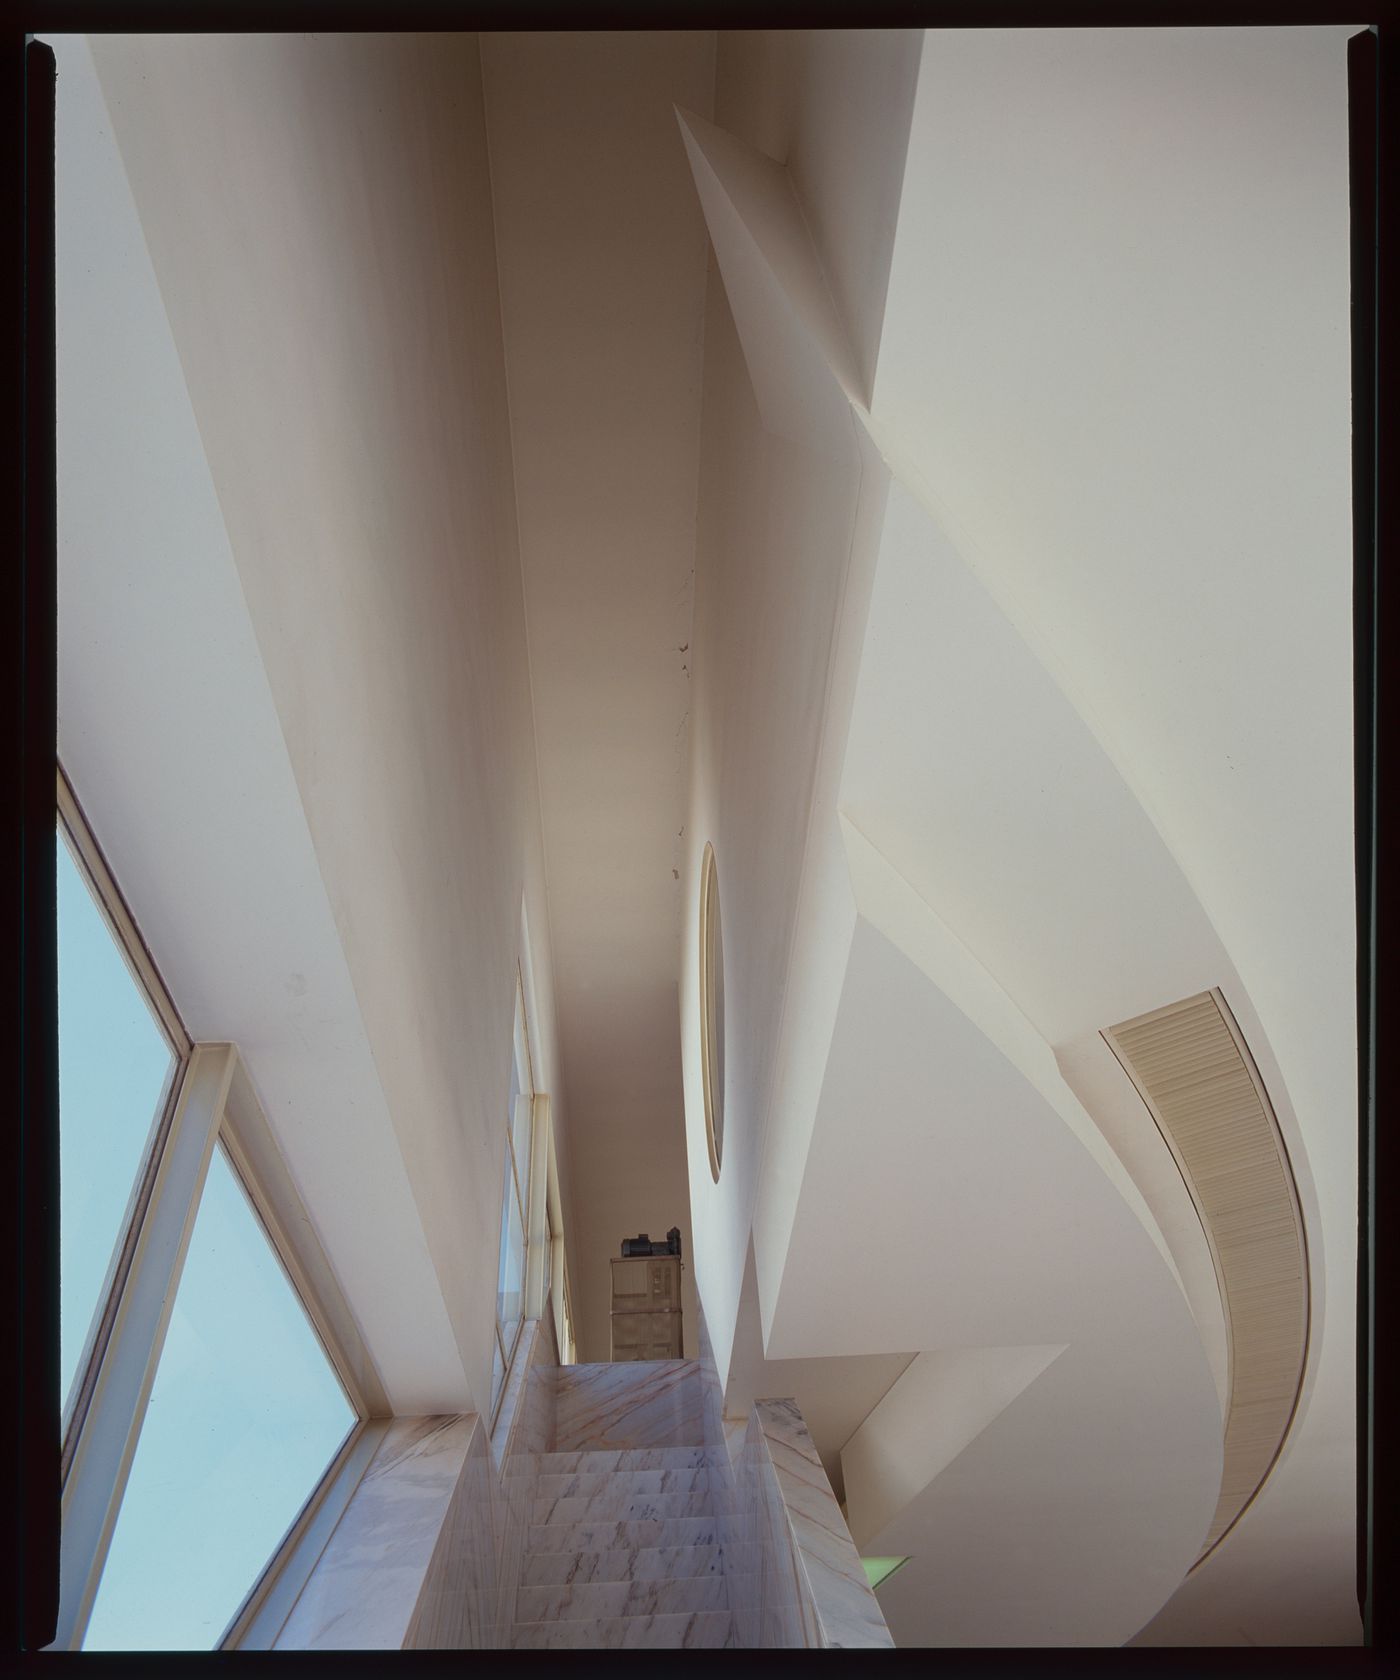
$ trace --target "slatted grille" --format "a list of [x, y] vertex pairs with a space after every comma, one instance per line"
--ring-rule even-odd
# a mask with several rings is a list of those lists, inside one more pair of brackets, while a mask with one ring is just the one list
[[1309, 1323], [1309, 1294], [1306, 1241], [1292, 1172], [1269, 1098], [1234, 1020], [1219, 994], [1211, 990], [1110, 1028], [1105, 1036], [1153, 1114], [1191, 1192], [1215, 1260], [1230, 1347], [1230, 1376], [1221, 1491], [1199, 1563], [1232, 1527], [1262, 1485], [1278, 1455], [1296, 1407], [1306, 1357]]

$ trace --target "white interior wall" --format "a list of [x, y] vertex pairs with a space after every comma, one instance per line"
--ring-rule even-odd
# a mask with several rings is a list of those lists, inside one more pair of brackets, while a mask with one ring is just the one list
[[[1353, 1383], [1356, 1132], [1351, 763], [1349, 297], [1345, 26], [1314, 29], [932, 32], [925, 47], [873, 404], [875, 434], [1098, 738], [1171, 852], [1239, 976], [1241, 1025], [1277, 1070], [1267, 1077], [1304, 1197], [1318, 1322], [1305, 1406], [1266, 1492], [1148, 1637], [1188, 1638], [1193, 1627], [1266, 1640], [1276, 1624], [1354, 1640]], [[1280, 1583], [1307, 1579], [1307, 1610]]]
[[[696, 566], [690, 805], [681, 954], [681, 1009], [693, 1218], [707, 1321], [722, 1378], [727, 1370], [764, 1164], [769, 1103], [795, 1094], [775, 1087], [809, 821], [837, 630], [859, 520], [874, 517], [880, 476], [816, 347], [778, 333], [761, 266], [754, 268], [753, 329], [742, 350], [728, 296], [712, 257], [707, 307]], [[878, 337], [887, 261], [918, 62], [919, 31], [720, 31], [716, 51], [714, 119], [720, 129], [786, 165], [810, 243], [788, 272], [824, 274], [858, 379], [865, 376]], [[703, 1127], [697, 1001], [699, 865], [706, 839], [715, 845], [724, 926], [726, 1006], [726, 1164], [718, 1187], [710, 1181]], [[778, 402], [795, 376], [810, 399], [790, 408], [785, 438], [764, 431], [763, 398]], [[760, 1294], [771, 1299], [786, 1242], [759, 1232]], [[804, 982], [841, 965], [840, 934], [801, 964]], [[780, 1161], [782, 1213], [758, 1216], [760, 1225], [779, 1233], [797, 1184]], [[757, 396], [746, 356], [771, 360], [773, 376]], [[793, 1077], [820, 1073], [788, 1046]]]
[[[935, 1350], [950, 1387], [942, 1401], [908, 1372], [902, 1377], [934, 1410], [926, 1421], [927, 1452], [904, 1454], [897, 1467], [906, 1502], [900, 1510], [877, 1460], [842, 1455], [850, 1509], [888, 1517], [857, 1536], [874, 1555], [909, 1555], [907, 1586], [884, 1606], [897, 1644], [1120, 1644], [1164, 1603], [1198, 1553], [1217, 1497], [1223, 1446], [1218, 1398], [1197, 1327], [1175, 1276], [1136, 1210], [1040, 1094], [935, 984], [862, 917], [854, 938], [769, 1346], [770, 1355]], [[1063, 1345], [1055, 1361], [965, 1443], [941, 1433], [957, 1413], [967, 1422], [964, 1350], [1042, 1348]]]
[[[52, 37], [58, 67], [56, 237], [59, 657], [59, 755], [191, 1036], [237, 1042], [310, 1215], [397, 1409], [410, 1412], [467, 1405], [469, 1389], [330, 908], [163, 304], [86, 41]], [[378, 1251], [362, 1241], [366, 1228], [381, 1233]]]
[[[1334, 1496], [1308, 1542], [1315, 1626], [1351, 1627], [1348, 1419], [1336, 1405], [1349, 1363], [1352, 1073], [1346, 436], [1344, 92], [1339, 32], [1177, 32], [1155, 58], [1138, 37], [1022, 35], [1000, 56], [997, 35], [929, 36], [900, 218], [871, 430], [988, 595], [989, 618], [946, 576], [879, 577], [894, 591], [886, 656], [874, 648], [850, 743], [842, 806], [1042, 1032], [1047, 1053], [1114, 1018], [1209, 983], [1226, 986], [1260, 1055], [1321, 1247], [1312, 1264], [1320, 1338], [1299, 1421], [1274, 1480], [1218, 1557], [1247, 1554], [1257, 1532], [1277, 1592], [1294, 1498], [1317, 1496], [1319, 1464], [1332, 1467]], [[768, 1350], [786, 1355], [910, 1346], [908, 1325], [881, 1333], [847, 1273], [860, 1259], [833, 1236], [850, 1228], [851, 1161], [818, 1191], [807, 1152], [832, 1003], [811, 976], [840, 961], [854, 912], [815, 811], [804, 856], [808, 882], [824, 877], [790, 960], [754, 1232]], [[784, 306], [812, 320], [786, 276], [785, 236], [730, 141], [714, 140], [715, 169], [696, 173], [769, 443], [799, 436], [819, 390]], [[1202, 884], [1239, 845], [1225, 827], [1248, 799], [1260, 856], [1270, 847], [1264, 814], [1289, 814], [1291, 848], [1272, 852], [1275, 904], [1291, 899], [1293, 923], [1270, 922], [1271, 987], [1254, 999], [1233, 959], [1255, 951], [1268, 906], [1242, 894], [1223, 919]], [[1219, 1333], [1180, 1206], [1156, 1200], [1184, 1272], [1219, 1377]], [[1267, 139], [1301, 97], [1324, 165], [1283, 170]], [[1181, 722], [1215, 775], [1212, 836], [1181, 751], [1154, 757], [1165, 721]], [[1254, 531], [1234, 473], [1251, 482], [1255, 507], [1277, 493], [1280, 459], [1295, 451], [1292, 536], [1265, 521]], [[1334, 970], [1329, 1042], [1316, 1031], [1322, 995], [1288, 958], [1316, 939]], [[1310, 1056], [1309, 1081], [1328, 1066], [1340, 1132], [1300, 1102], [1292, 1076]], [[1282, 607], [1267, 567], [1285, 540], [1308, 587]], [[1299, 783], [1292, 735], [1277, 724], [1292, 706], [1299, 735], [1318, 747], [1316, 786]], [[1323, 688], [1310, 688], [1292, 654], [1314, 610]], [[1296, 385], [1261, 405], [1256, 371], [1263, 345]], [[1251, 318], [1248, 291], [1273, 272], [1279, 303]], [[709, 1196], [701, 1132], [691, 1118], [694, 1195]], [[729, 1302], [743, 1221], [723, 1220]], [[764, 131], [774, 145], [796, 99], [779, 74], [781, 109]], [[1246, 1620], [1267, 1639], [1269, 1588], [1259, 1587]], [[1277, 1035], [1300, 1022], [1306, 994], [1313, 1016], [1309, 1048]], [[788, 59], [765, 40], [751, 90]], [[1022, 1324], [1022, 1340], [1046, 1340], [1046, 1301]], [[1302, 299], [1319, 309], [1321, 326], [1300, 346]], [[1229, 424], [1201, 414], [1199, 390], [1218, 393]], [[697, 586], [697, 643], [702, 664], [711, 650]], [[1279, 1003], [1285, 976], [1298, 981], [1291, 1024]], [[815, 1233], [797, 1259], [783, 1223]], [[1183, 1597], [1201, 1607], [1214, 1558]], [[1249, 624], [1249, 678], [1231, 654]], [[1120, 1402], [1138, 1375], [1131, 1360], [1114, 1381]], [[1152, 1237], [1158, 1216], [1135, 1194], [1137, 1216]], [[1103, 166], [1104, 135], [1133, 138]], [[1115, 730], [1121, 715], [1136, 721], [1133, 752]], [[775, 903], [767, 913], [779, 940], [791, 938]], [[976, 629], [996, 621], [999, 653]]]
[[[688, 911], [683, 926], [681, 998], [692, 1206], [699, 1281], [721, 1381], [727, 1372], [763, 1158], [768, 1107], [773, 1091], [833, 631], [843, 581], [861, 465], [852, 434], [843, 460], [763, 432], [723, 289], [711, 287], [706, 327], [706, 389], [696, 570], [693, 781], [688, 833]], [[725, 1092], [724, 1159], [718, 1184], [711, 1179], [704, 1129], [697, 1012], [699, 866], [706, 840], [714, 845], [722, 916], [725, 971]]]
[[[174, 336], [300, 798], [471, 1399], [483, 1407], [489, 1388], [510, 1049], [522, 892], [531, 889], [530, 925], [545, 930], [529, 691], [477, 43], [472, 37], [187, 37], [97, 38], [93, 50]], [[545, 1008], [535, 1023], [542, 1066], [557, 1068]], [[533, 962], [537, 998], [552, 978], [543, 947]]]
[[836, 307], [852, 347], [863, 393], [867, 395], [873, 382], [923, 31], [890, 29], [719, 31], [717, 49], [717, 123], [788, 168]]
[[[1350, 1597], [1349, 1222], [1354, 1209], [1354, 1043], [1350, 1018], [1350, 811], [1347, 593], [1307, 556], [1348, 550], [1346, 524], [1344, 110], [1337, 31], [1269, 31], [1175, 43], [1164, 57], [1106, 37], [939, 37], [924, 62], [917, 155], [933, 172], [905, 183], [874, 427], [1140, 800], [1251, 990], [1234, 1007], [1297, 1110], [1298, 1166], [1326, 1244], [1326, 1343], [1302, 1429], [1247, 1523], [1153, 1625], [1163, 1638], [1277, 1636], [1271, 1628], [1355, 1630]], [[426, 265], [400, 269], [370, 205], [345, 204], [324, 106], [276, 98], [280, 74], [316, 80], [314, 45], [257, 81], [270, 127], [292, 109], [306, 173], [271, 183], [267, 152], [194, 60], [122, 120], [166, 296], [320, 866], [376, 1057], [459, 1343], [484, 1324], [447, 1285], [471, 1244], [450, 1231], [452, 1183], [471, 1182], [492, 1142], [486, 1073], [450, 1116], [490, 1037], [453, 1047], [427, 991], [479, 1000], [485, 1019], [525, 876], [539, 904], [544, 872], [520, 775], [519, 627], [506, 577], [455, 579], [436, 534], [470, 530], [469, 551], [493, 555], [493, 522], [508, 524], [489, 309], [453, 327], [441, 296], [415, 299], [424, 334], [359, 343]], [[813, 700], [832, 675], [833, 579], [849, 557], [856, 467], [764, 435], [726, 299], [712, 272], [707, 307], [692, 707], [693, 763], [682, 929], [681, 1014], [696, 1254], [721, 1372], [728, 1364], [756, 1198], [766, 1180], [777, 1200], [754, 1228], [770, 1321], [787, 1254], [830, 1033], [782, 1038], [791, 985], [834, 965], [833, 1014], [856, 916], [833, 812], [815, 856], [807, 817], [823, 750]], [[868, 356], [878, 266], [866, 250], [844, 279], [833, 255], [857, 202], [830, 132], [792, 141], [826, 109], [888, 140], [888, 116], [822, 81], [837, 59], [760, 34], [720, 38], [716, 117], [787, 159], [854, 346]], [[699, 852], [715, 840], [724, 908], [731, 1067], [725, 1175], [711, 1186], [699, 1120], [693, 983]], [[414, 438], [409, 392], [435, 391], [434, 428], [460, 441], [463, 421], [425, 343], [439, 327], [479, 380], [469, 455], [487, 479], [445, 496], [438, 479], [465, 456], [413, 456], [375, 426]], [[455, 129], [467, 208], [429, 198], [463, 237], [445, 248], [480, 292], [478, 155]], [[387, 91], [396, 144], [428, 144], [402, 108], [401, 59], [375, 68], [338, 45], [346, 86]], [[827, 867], [829, 927], [789, 970], [803, 856]], [[426, 773], [461, 738], [467, 769], [447, 800], [453, 839], [439, 853], [414, 828], [442, 823], [443, 790]], [[253, 345], [248, 320], [276, 319], [279, 282], [317, 333]], [[318, 670], [298, 658], [324, 596], [332, 653]], [[761, 1132], [769, 1093], [808, 1113], [807, 1128]], [[432, 903], [473, 937], [465, 958], [421, 918]], [[257, 194], [226, 185], [214, 165], [233, 140]], [[336, 116], [371, 154], [375, 122], [362, 98]], [[864, 58], [884, 98], [901, 55], [886, 41]], [[257, 312], [236, 287], [245, 242], [257, 236]], [[458, 641], [439, 603], [463, 584], [456, 610], [484, 609]], [[996, 963], [1018, 990], [1055, 1003], [1053, 984]], [[491, 908], [473, 925], [452, 896], [465, 878]], [[372, 704], [344, 714], [352, 658]], [[425, 1163], [444, 1148], [453, 1176], [424, 1191]], [[1252, 488], [1238, 505], [1226, 497], [1228, 469], [1243, 464]], [[987, 1452], [958, 1470], [972, 1510]], [[201, 298], [192, 276], [199, 261], [229, 271]], [[996, 925], [963, 928], [994, 959]], [[1123, 227], [1138, 241], [1124, 282], [1119, 268]], [[976, 140], [1011, 107], [1005, 143]], [[887, 1326], [883, 1347], [912, 1347], [907, 1327]], [[1278, 1583], [1305, 1576], [1310, 1592], [1281, 1598]], [[390, 171], [356, 159], [380, 194]], [[1034, 918], [1043, 959], [1056, 924]], [[1104, 132], [1132, 141], [1104, 160]], [[192, 156], [159, 156], [173, 133]], [[363, 805], [368, 833], [343, 832]], [[1073, 165], [1046, 143], [1063, 132]]]
[[765, 1357], [753, 1246], [751, 1242], [744, 1272], [739, 1311], [724, 1398], [725, 1417], [745, 1419], [755, 1399], [792, 1396], [799, 1399], [800, 1409], [827, 1476], [839, 1501], [846, 1500], [842, 1453], [865, 1420], [907, 1370], [916, 1355], [902, 1353], [775, 1359]]
[[571, 1286], [583, 1359], [609, 1357], [610, 1262], [624, 1236], [682, 1231], [687, 1349], [695, 1350], [694, 1256], [686, 1187], [676, 992], [694, 537], [705, 275], [703, 226], [688, 185], [672, 105], [710, 104], [714, 37], [702, 30], [613, 33], [497, 33], [483, 37], [482, 61], [552, 929], [561, 1054], [569, 1089], [578, 1229]]
[[910, 1504], [911, 1488], [918, 1495], [950, 1464], [1066, 1349], [1064, 1344], [942, 1349], [920, 1353], [860, 1423], [842, 1450], [841, 1458], [852, 1470], [847, 1520], [857, 1545], [866, 1545]]

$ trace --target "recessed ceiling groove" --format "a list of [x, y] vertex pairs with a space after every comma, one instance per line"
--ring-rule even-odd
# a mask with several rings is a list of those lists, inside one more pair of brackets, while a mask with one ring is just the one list
[[1225, 1314], [1230, 1369], [1221, 1492], [1197, 1565], [1220, 1543], [1258, 1493], [1277, 1459], [1297, 1405], [1307, 1354], [1310, 1310], [1306, 1238], [1290, 1163], [1267, 1092], [1232, 1015], [1218, 991], [1208, 991], [1119, 1024], [1103, 1034], [1156, 1120], [1192, 1196], [1213, 1256]]

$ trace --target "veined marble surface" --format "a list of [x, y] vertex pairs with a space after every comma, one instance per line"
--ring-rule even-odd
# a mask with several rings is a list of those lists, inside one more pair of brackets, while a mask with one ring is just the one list
[[750, 1414], [740, 1481], [744, 1504], [743, 1527], [752, 1537], [751, 1555], [757, 1562], [758, 1587], [756, 1644], [764, 1648], [818, 1647], [820, 1631], [804, 1582], [785, 1507], [773, 1468], [757, 1403]]
[[638, 1493], [624, 1487], [586, 1495], [533, 1499], [531, 1520], [535, 1523], [553, 1523], [588, 1522], [600, 1520], [641, 1520], [710, 1515], [709, 1489], [676, 1492]]
[[722, 1423], [723, 1437], [730, 1464], [736, 1467], [743, 1451], [748, 1425], [748, 1417], [725, 1417]]
[[750, 1413], [741, 1446], [722, 1399], [702, 1319], [700, 1360], [558, 1368], [540, 1322], [525, 1326], [491, 1437], [476, 1416], [393, 1420], [274, 1645], [283, 1649], [544, 1647], [889, 1646], [889, 1636], [799, 1410], [791, 1400], [759, 1401]]
[[[755, 1402], [746, 1446], [756, 1451], [756, 1468], [765, 1488], [770, 1544], [788, 1552], [796, 1577], [799, 1615], [808, 1641], [825, 1647], [893, 1647], [893, 1642], [799, 1408], [791, 1398]], [[774, 1612], [790, 1627], [781, 1593], [774, 1593]], [[786, 1572], [779, 1562], [773, 1571], [780, 1581]]]
[[687, 1446], [704, 1447], [705, 1439], [699, 1368], [695, 1360], [576, 1365], [557, 1369], [554, 1450]]
[[466, 1457], [427, 1568], [415, 1611], [403, 1643], [406, 1649], [472, 1649], [493, 1644], [499, 1613], [494, 1478], [485, 1423], [478, 1417], [470, 1436]]
[[713, 1500], [714, 1459], [706, 1444], [699, 1368], [693, 1360], [565, 1367], [550, 1373], [554, 1431], [549, 1450], [533, 1458], [533, 1477], [518, 1484], [533, 1491], [514, 1599], [513, 1642], [517, 1648], [665, 1648], [732, 1643], [733, 1631]]
[[602, 1619], [625, 1616], [645, 1616], [729, 1609], [724, 1576], [712, 1573], [706, 1576], [665, 1579], [646, 1578], [612, 1582], [581, 1582], [521, 1587], [517, 1599], [517, 1617], [520, 1622], [559, 1619]]
[[553, 1451], [539, 1456], [537, 1467], [540, 1474], [625, 1471], [643, 1471], [677, 1469], [704, 1469], [710, 1465], [710, 1455], [704, 1447], [652, 1447], [637, 1449], [577, 1449], [565, 1452]]
[[478, 1422], [475, 1413], [452, 1416], [394, 1419], [275, 1641], [273, 1649], [398, 1649], [407, 1635]]
[[582, 1469], [569, 1473], [542, 1472], [537, 1475], [536, 1498], [585, 1497], [602, 1493], [626, 1491], [638, 1495], [673, 1493], [709, 1492], [710, 1471], [702, 1468], [658, 1469], [648, 1470], [615, 1469], [610, 1471]]
[[698, 1516], [541, 1525], [531, 1526], [528, 1549], [533, 1553], [547, 1551], [601, 1551], [631, 1548], [719, 1544], [718, 1523], [714, 1516]]
[[499, 1469], [495, 1514], [498, 1585], [492, 1645], [505, 1648], [512, 1642], [521, 1565], [530, 1533], [540, 1458], [553, 1446], [559, 1368], [554, 1365], [554, 1338], [547, 1320], [526, 1321], [512, 1364], [493, 1434], [493, 1451]]
[[723, 1415], [723, 1394], [702, 1310], [698, 1325], [702, 1415], [712, 1462], [711, 1494], [718, 1525], [736, 1642], [744, 1647], [891, 1647], [893, 1642], [796, 1401], [789, 1399], [758, 1400], [745, 1420]]
[[698, 1545], [589, 1551], [531, 1553], [524, 1558], [521, 1579], [522, 1588], [526, 1586], [690, 1578], [724, 1572], [720, 1545]]
[[760, 1553], [752, 1538], [754, 1525], [741, 1498], [740, 1457], [747, 1431], [747, 1419], [731, 1420], [724, 1418], [724, 1397], [702, 1308], [698, 1316], [698, 1359], [705, 1438], [711, 1466], [711, 1496], [719, 1535], [736, 1645], [753, 1647], [759, 1645]]
[[721, 1647], [735, 1644], [731, 1617], [727, 1611], [700, 1611], [689, 1615], [675, 1614], [613, 1618], [592, 1622], [561, 1620], [534, 1623], [517, 1629], [516, 1648], [634, 1648]]
[[697, 1325], [698, 1333], [697, 1349], [704, 1439], [713, 1454], [724, 1445], [724, 1396], [702, 1307], [699, 1312]]

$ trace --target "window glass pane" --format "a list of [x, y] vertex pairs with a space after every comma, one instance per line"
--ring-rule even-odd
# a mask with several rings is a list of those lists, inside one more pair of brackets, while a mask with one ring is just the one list
[[503, 1331], [507, 1353], [511, 1350], [522, 1311], [524, 1267], [524, 1232], [520, 1209], [512, 1184], [509, 1155], [507, 1150], [498, 1281], [498, 1319]]
[[208, 1649], [214, 1646], [353, 1424], [354, 1414], [307, 1317], [222, 1152], [216, 1148], [201, 1199], [155, 1382], [83, 1649]]
[[57, 912], [60, 1115], [60, 1305], [61, 1392], [67, 1400], [90, 1324], [102, 1304], [103, 1283], [124, 1229], [128, 1207], [140, 1173], [174, 1055], [60, 832], [57, 837]]
[[512, 1138], [519, 1189], [522, 1200], [528, 1196], [531, 1155], [531, 1122], [533, 1103], [529, 1095], [521, 1094], [516, 1096], [513, 1114]]
[[564, 1346], [561, 1352], [561, 1360], [565, 1363], [572, 1363], [574, 1359], [575, 1343], [568, 1276], [566, 1268], [563, 1273], [562, 1299], [563, 1305], [563, 1327], [562, 1331]]
[[528, 1195], [529, 1184], [532, 1101], [527, 1093], [522, 1093], [516, 1075], [513, 1062], [512, 1070], [509, 1113], [511, 1137], [519, 1193], [523, 1203]]
[[493, 1366], [491, 1384], [491, 1409], [493, 1416], [504, 1384], [505, 1364], [501, 1345], [499, 1329], [494, 1337]]

